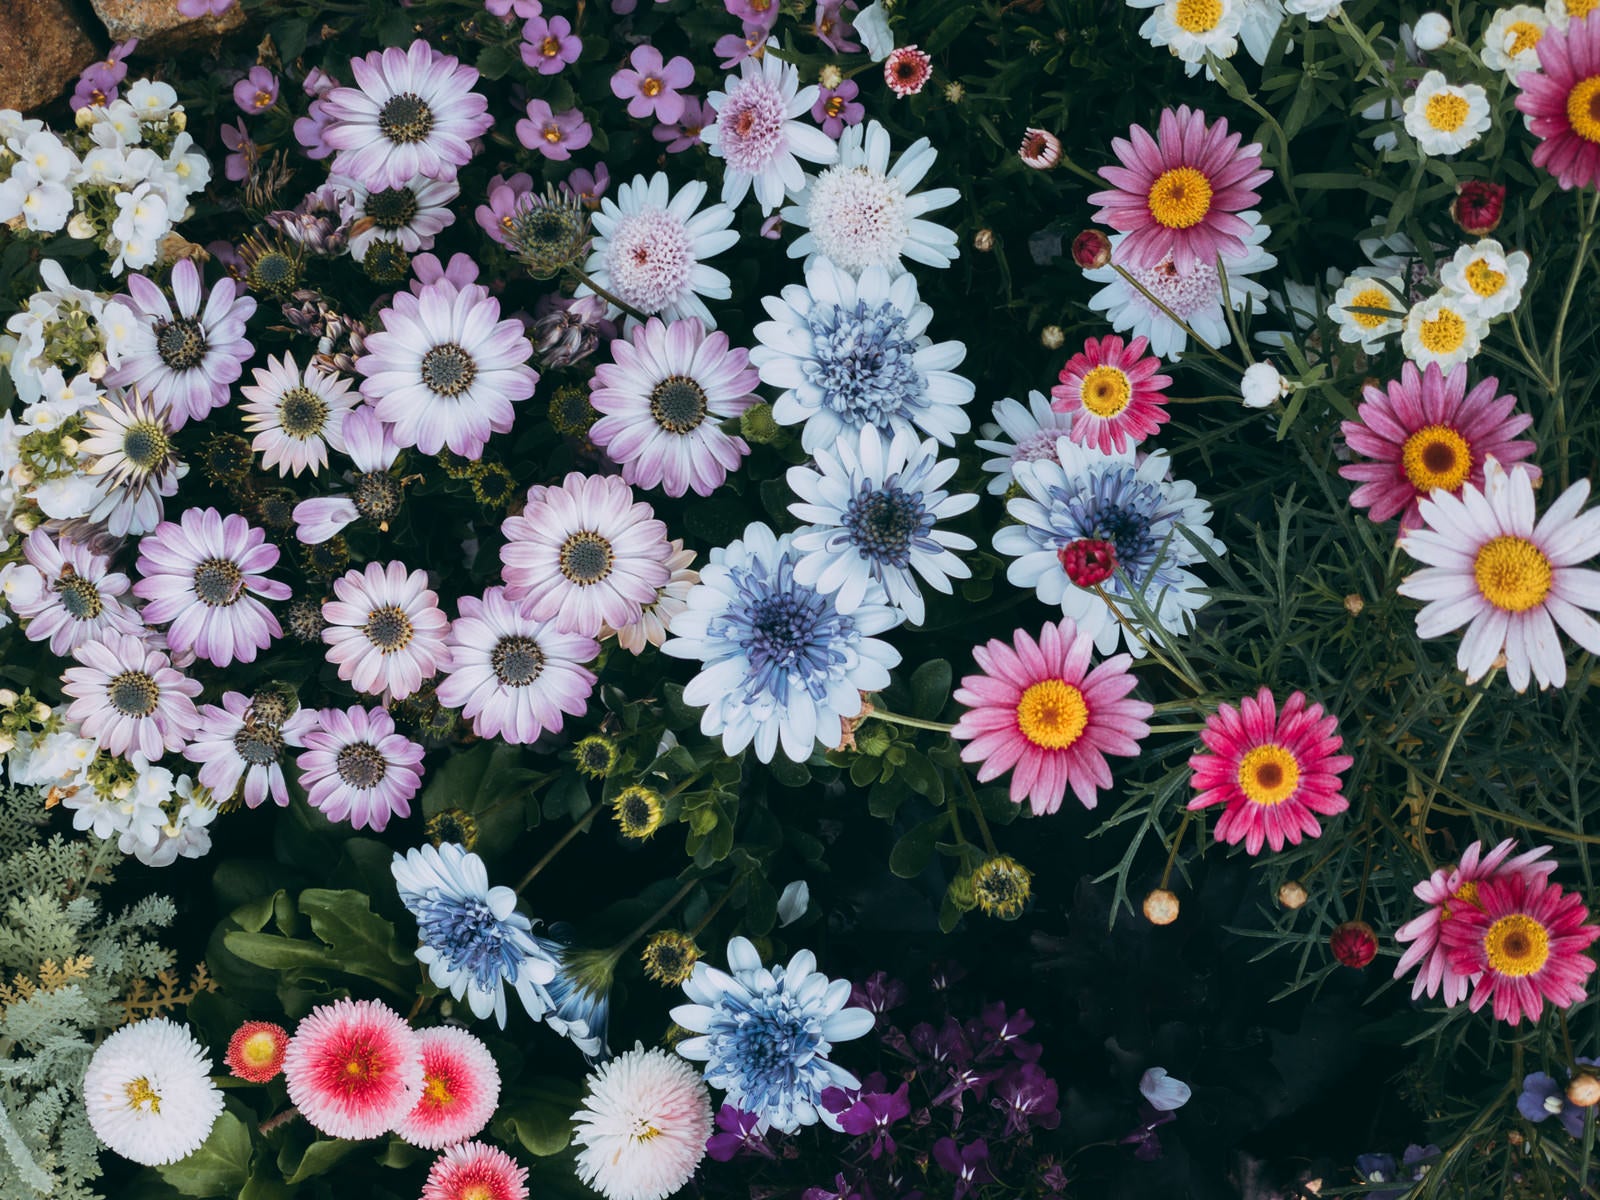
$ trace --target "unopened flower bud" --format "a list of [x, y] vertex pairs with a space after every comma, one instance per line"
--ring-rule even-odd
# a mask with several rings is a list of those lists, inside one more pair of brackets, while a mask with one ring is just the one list
[[994, 248], [995, 238], [992, 229], [986, 227], [980, 229], [974, 234], [973, 241], [974, 248], [980, 252], [989, 252]]
[[1259, 409], [1268, 407], [1288, 393], [1289, 386], [1275, 366], [1266, 360], [1253, 364], [1245, 370], [1241, 383], [1242, 403], [1249, 408]]
[[1358, 594], [1352, 593], [1345, 596], [1343, 601], [1344, 607], [1348, 614], [1353, 617], [1358, 616], [1364, 611], [1364, 599]]
[[1566, 1091], [1566, 1099], [1577, 1108], [1588, 1108], [1600, 1104], [1600, 1078], [1586, 1072], [1573, 1077]]
[[1064, 345], [1065, 335], [1061, 327], [1054, 324], [1044, 326], [1040, 334], [1040, 342], [1046, 349], [1055, 350], [1060, 348]]
[[829, 89], [837, 89], [843, 81], [842, 71], [834, 64], [830, 63], [824, 66], [819, 75], [819, 84], [823, 87]]
[[91, 355], [86, 366], [86, 370], [91, 380], [98, 381], [103, 377], [109, 368], [108, 360], [103, 352], [97, 351]]
[[594, 352], [600, 340], [600, 325], [606, 315], [608, 305], [597, 296], [589, 295], [572, 300], [556, 299], [553, 309], [535, 321], [531, 334], [535, 352], [548, 370], [574, 365]]
[[1355, 969], [1362, 969], [1371, 963], [1376, 955], [1378, 947], [1377, 937], [1371, 926], [1362, 921], [1348, 921], [1336, 927], [1330, 937], [1330, 948], [1336, 960], [1343, 965]]
[[7, 688], [0, 688], [0, 707], [10, 708], [16, 704], [18, 699], [18, 695], [14, 690]]
[[1025, 132], [1018, 153], [1022, 161], [1030, 167], [1042, 170], [1050, 169], [1060, 161], [1061, 153], [1061, 144], [1059, 138], [1051, 132], [1042, 129], [1030, 127]]
[[73, 239], [86, 240], [96, 236], [96, 228], [92, 220], [85, 213], [75, 213], [69, 221], [67, 227], [67, 232]]
[[1165, 926], [1174, 923], [1179, 916], [1180, 904], [1178, 897], [1172, 892], [1164, 888], [1159, 888], [1151, 891], [1144, 899], [1142, 908], [1144, 916], [1154, 925]]
[[1305, 888], [1299, 881], [1292, 880], [1286, 882], [1279, 888], [1277, 898], [1280, 905], [1284, 908], [1292, 911], [1300, 908], [1308, 901], [1308, 894]]
[[1413, 39], [1419, 50], [1432, 51], [1442, 48], [1451, 38], [1451, 27], [1448, 18], [1438, 12], [1428, 12], [1419, 17], [1413, 28]]
[[1098, 269], [1107, 266], [1111, 260], [1112, 248], [1108, 237], [1099, 230], [1089, 229], [1081, 232], [1072, 240], [1071, 252], [1075, 263], [1084, 270]]
[[1487, 236], [1498, 227], [1502, 219], [1506, 194], [1506, 186], [1482, 180], [1470, 180], [1461, 184], [1450, 208], [1450, 216], [1465, 233], [1479, 237]]
[[19, 533], [31, 533], [40, 523], [39, 518], [31, 512], [18, 512], [13, 520], [13, 525]]
[[749, 407], [739, 417], [740, 435], [750, 442], [757, 444], [771, 444], [777, 442], [782, 436], [781, 428], [774, 419], [771, 404], [763, 402]]

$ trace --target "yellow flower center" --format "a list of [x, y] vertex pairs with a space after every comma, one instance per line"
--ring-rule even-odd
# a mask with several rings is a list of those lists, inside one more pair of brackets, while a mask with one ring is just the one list
[[1600, 75], [1588, 77], [1575, 85], [1569, 94], [1566, 107], [1568, 120], [1573, 132], [1587, 141], [1600, 143]]
[[558, 126], [554, 124], [548, 124], [543, 131], [543, 136], [546, 141], [552, 144], [561, 142], [562, 135]]
[[1428, 425], [1407, 437], [1402, 450], [1402, 465], [1407, 478], [1419, 492], [1428, 493], [1437, 488], [1452, 492], [1460, 488], [1471, 472], [1472, 458], [1469, 443], [1455, 430], [1443, 425]]
[[272, 1033], [261, 1031], [251, 1035], [240, 1045], [240, 1055], [247, 1065], [257, 1068], [265, 1067], [272, 1062], [276, 1051], [276, 1043]]
[[1462, 96], [1454, 92], [1440, 91], [1429, 97], [1425, 107], [1425, 116], [1428, 122], [1433, 128], [1442, 132], [1455, 132], [1463, 125], [1467, 118], [1469, 111], [1468, 101]]
[[1237, 773], [1237, 783], [1248, 799], [1257, 805], [1274, 806], [1290, 798], [1297, 791], [1300, 773], [1298, 762], [1290, 751], [1276, 743], [1267, 743], [1249, 750], [1240, 761]]
[[1203, 172], [1191, 167], [1181, 167], [1168, 170], [1160, 175], [1150, 187], [1147, 200], [1151, 214], [1158, 223], [1170, 229], [1184, 229], [1192, 227], [1203, 221], [1209, 211], [1214, 191]]
[[1550, 958], [1550, 939], [1548, 930], [1533, 918], [1525, 914], [1518, 913], [1505, 916], [1492, 923], [1484, 935], [1483, 944], [1490, 968], [1500, 974], [1515, 977], [1524, 977], [1538, 972]]
[[1430, 319], [1423, 320], [1419, 326], [1418, 339], [1423, 348], [1434, 354], [1450, 354], [1460, 349], [1466, 337], [1467, 329], [1465, 320], [1453, 310], [1443, 307]]
[[1551, 589], [1553, 578], [1553, 569], [1549, 559], [1539, 548], [1525, 538], [1512, 535], [1501, 535], [1490, 540], [1478, 550], [1474, 564], [1474, 577], [1480, 593], [1491, 604], [1504, 611], [1514, 613], [1524, 612], [1541, 604]]
[[[1477, 884], [1473, 881], [1465, 881], [1456, 891], [1451, 894], [1450, 901], [1457, 902], [1463, 906], [1477, 907]], [[1439, 915], [1441, 920], [1450, 919], [1453, 915], [1449, 901], [1441, 906]]]
[[1565, 0], [1565, 8], [1568, 16], [1573, 19], [1582, 19], [1600, 6], [1600, 0]]
[[474, 1181], [465, 1185], [459, 1193], [459, 1200], [494, 1200], [494, 1190], [488, 1182]]
[[1192, 34], [1209, 32], [1216, 27], [1222, 18], [1224, 7], [1220, 0], [1178, 0], [1174, 13], [1174, 20], [1179, 27]]
[[425, 1077], [424, 1090], [425, 1099], [432, 1107], [443, 1108], [448, 1106], [454, 1102], [454, 1097], [449, 1087], [449, 1081], [445, 1076], [430, 1073]]
[[[1363, 290], [1353, 297], [1346, 310], [1367, 309], [1390, 310], [1394, 300], [1387, 291], [1378, 287], [1371, 287]], [[1359, 326], [1366, 329], [1374, 329], [1393, 318], [1373, 312], [1350, 311], [1351, 319]]]
[[141, 1076], [125, 1084], [124, 1088], [128, 1108], [133, 1111], [148, 1111], [154, 1113], [160, 1113], [161, 1098], [153, 1088], [148, 1078]]
[[559, 41], [556, 37], [547, 35], [541, 42], [540, 52], [544, 57], [551, 58], [557, 56], [560, 52], [561, 47]]
[[1506, 38], [1505, 51], [1508, 56], [1515, 57], [1533, 49], [1537, 46], [1543, 35], [1541, 27], [1531, 22], [1517, 21], [1508, 25], [1504, 32]]
[[253, 98], [253, 104], [256, 109], [264, 109], [269, 107], [274, 103], [274, 98], [271, 93], [264, 90], [258, 90]]
[[1491, 268], [1484, 259], [1473, 259], [1464, 272], [1465, 279], [1472, 291], [1479, 296], [1488, 298], [1496, 295], [1505, 285], [1507, 277], [1504, 273]]
[[1056, 678], [1035, 683], [1025, 691], [1017, 706], [1017, 720], [1020, 731], [1031, 743], [1043, 749], [1058, 750], [1070, 747], [1081, 737], [1088, 723], [1089, 710], [1081, 691], [1077, 687]]
[[640, 90], [642, 94], [648, 97], [655, 97], [661, 93], [663, 86], [662, 81], [654, 77], [647, 77], [640, 85]]
[[1080, 389], [1082, 402], [1085, 409], [1099, 418], [1111, 418], [1121, 413], [1131, 401], [1132, 395], [1131, 382], [1125, 372], [1115, 367], [1102, 365], [1094, 368], [1085, 375]]

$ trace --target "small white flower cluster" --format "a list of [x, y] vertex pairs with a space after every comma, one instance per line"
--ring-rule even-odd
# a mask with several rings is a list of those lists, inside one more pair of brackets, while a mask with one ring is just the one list
[[76, 130], [60, 134], [12, 109], [0, 109], [0, 220], [15, 230], [51, 235], [65, 229], [73, 238], [97, 240], [109, 257], [113, 275], [156, 263], [163, 239], [189, 211], [189, 196], [206, 188], [211, 176], [210, 163], [186, 131], [186, 116], [170, 84], [143, 79], [133, 82], [124, 98], [79, 109]]

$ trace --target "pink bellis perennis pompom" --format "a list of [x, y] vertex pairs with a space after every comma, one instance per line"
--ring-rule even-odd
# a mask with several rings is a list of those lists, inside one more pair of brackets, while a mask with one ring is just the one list
[[345, 999], [313, 1009], [296, 1027], [284, 1059], [284, 1073], [290, 1099], [312, 1127], [330, 1136], [352, 1140], [383, 1136], [411, 1111], [421, 1091], [423, 1066], [418, 1036], [401, 1016], [379, 1001]]

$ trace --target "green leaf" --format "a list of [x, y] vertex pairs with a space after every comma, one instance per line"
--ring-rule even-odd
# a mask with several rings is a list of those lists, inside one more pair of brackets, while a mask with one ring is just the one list
[[285, 1176], [285, 1183], [292, 1185], [328, 1171], [360, 1143], [339, 1139], [328, 1140], [320, 1139], [309, 1144], [291, 1169], [284, 1155], [280, 1155], [278, 1165]]
[[950, 663], [943, 659], [935, 659], [920, 665], [910, 679], [911, 705], [911, 715], [923, 719], [936, 720], [950, 699], [953, 673]]
[[919, 751], [907, 749], [899, 772], [914, 792], [922, 796], [934, 805], [943, 804], [945, 794], [942, 773]]
[[237, 1100], [229, 1099], [204, 1143], [192, 1154], [177, 1162], [156, 1168], [167, 1183], [187, 1197], [237, 1197], [249, 1179], [252, 1148], [250, 1125], [241, 1114], [245, 1109]]
[[367, 896], [359, 891], [309, 889], [301, 893], [299, 904], [301, 912], [308, 917], [314, 933], [329, 946], [331, 954], [344, 970], [387, 986], [403, 995], [412, 994], [415, 974], [414, 952], [400, 947], [393, 924], [372, 912]]
[[890, 855], [889, 865], [892, 872], [902, 878], [913, 878], [925, 870], [933, 855], [935, 845], [948, 820], [947, 813], [941, 812], [936, 816], [912, 829], [898, 840]]
[[497, 1136], [505, 1140], [514, 1139], [531, 1154], [541, 1157], [558, 1153], [570, 1143], [572, 1131], [571, 1117], [581, 1104], [581, 1087], [577, 1081], [553, 1076], [537, 1076], [502, 1103], [494, 1127]]

